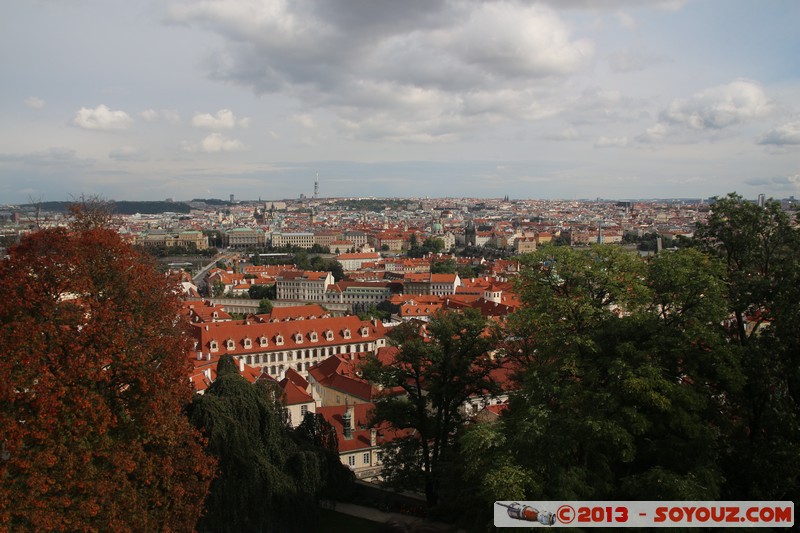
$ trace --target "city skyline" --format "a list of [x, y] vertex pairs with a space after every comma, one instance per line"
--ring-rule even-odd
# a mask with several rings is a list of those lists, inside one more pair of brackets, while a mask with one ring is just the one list
[[4, 120], [0, 130], [0, 204], [64, 200], [84, 194], [119, 200], [211, 198], [292, 198], [313, 195], [315, 176], [319, 173], [319, 196], [575, 198], [704, 198], [736, 191], [747, 198], [796, 196], [800, 190], [800, 41], [793, 24], [800, 18], [798, 3], [707, 0], [509, 1], [332, 2], [231, 0], [126, 2], [89, 0], [41, 1], [8, 6], [2, 23], [4, 86], [0, 98]]

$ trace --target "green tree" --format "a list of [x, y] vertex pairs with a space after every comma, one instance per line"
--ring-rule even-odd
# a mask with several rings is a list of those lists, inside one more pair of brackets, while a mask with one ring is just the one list
[[439, 238], [433, 237], [427, 237], [423, 243], [423, 248], [426, 253], [439, 253], [443, 251], [445, 244], [443, 240]]
[[399, 386], [405, 394], [385, 396], [376, 403], [374, 418], [376, 422], [387, 421], [396, 429], [414, 429], [412, 436], [394, 440], [384, 451], [384, 475], [390, 483], [396, 486], [424, 490], [429, 505], [437, 504], [442, 473], [441, 466], [455, 442], [455, 434], [461, 428], [465, 414], [462, 408], [471, 395], [494, 391], [495, 385], [488, 376], [497, 363], [487, 355], [492, 342], [486, 334], [487, 322], [477, 311], [469, 309], [462, 313], [442, 313], [433, 317], [423, 334], [415, 324], [408, 323], [395, 328], [389, 336], [400, 349], [392, 364], [383, 363], [374, 357], [367, 361], [364, 371], [367, 378], [378, 383], [387, 390]]
[[457, 264], [455, 260], [451, 258], [443, 261], [434, 262], [430, 269], [431, 273], [444, 274], [452, 274], [457, 272]]
[[189, 419], [208, 438], [208, 451], [219, 460], [219, 471], [205, 502], [205, 512], [197, 527], [199, 531], [230, 532], [247, 531], [284, 532], [313, 530], [318, 519], [316, 499], [322, 488], [321, 468], [317, 453], [297, 448], [285, 423], [280, 390], [275, 382], [264, 380], [251, 384], [239, 375], [237, 365], [228, 354], [221, 356], [217, 370], [217, 378], [202, 396], [197, 394], [188, 408]]
[[273, 306], [270, 300], [266, 299], [262, 299], [259, 303], [258, 314], [268, 314], [272, 312]]
[[724, 264], [731, 324], [731, 341], [740, 347], [742, 366], [747, 379], [740, 393], [728, 397], [735, 410], [735, 424], [725, 461], [727, 472], [726, 497], [733, 499], [792, 499], [800, 497], [800, 357], [798, 338], [800, 327], [797, 282], [800, 278], [797, 251], [800, 240], [797, 229], [777, 202], [769, 201], [762, 208], [733, 194], [715, 201], [708, 221], [698, 227], [696, 234], [699, 248], [720, 259]]
[[248, 290], [248, 296], [252, 299], [256, 299], [260, 300], [265, 299], [270, 299], [274, 300], [276, 297], [276, 285], [253, 284]]
[[212, 285], [212, 296], [215, 298], [219, 298], [225, 295], [225, 284], [220, 281], [215, 281]]
[[[516, 469], [506, 495], [527, 499], [715, 499], [721, 497], [726, 475], [718, 464], [727, 444], [721, 435], [732, 413], [726, 397], [739, 389], [743, 379], [736, 351], [732, 349], [720, 324], [725, 315], [724, 291], [718, 263], [692, 249], [661, 255], [647, 265], [636, 257], [613, 247], [598, 246], [585, 249], [543, 248], [531, 255], [517, 287], [526, 305], [510, 322], [505, 345], [509, 357], [520, 362], [520, 392], [510, 400], [510, 408], [499, 427], [467, 434], [461, 443], [468, 482], [480, 486], [497, 486], [497, 471]], [[495, 451], [488, 457], [479, 450], [483, 441]]]
[[344, 498], [354, 490], [355, 474], [341, 463], [338, 451], [338, 440], [335, 428], [320, 414], [307, 412], [302, 421], [294, 431], [294, 437], [303, 448], [312, 450], [319, 456], [324, 484], [322, 495], [330, 499], [339, 500]]

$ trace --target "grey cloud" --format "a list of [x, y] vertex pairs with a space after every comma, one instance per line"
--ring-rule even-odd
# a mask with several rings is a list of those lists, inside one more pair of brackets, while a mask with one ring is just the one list
[[548, 4], [555, 8], [560, 9], [589, 10], [594, 11], [615, 10], [624, 7], [638, 8], [643, 7], [654, 7], [671, 10], [681, 9], [689, 0], [527, 0], [533, 2], [539, 2]]
[[32, 109], [41, 109], [45, 107], [46, 103], [43, 99], [33, 96], [26, 98], [24, 102], [26, 106]]
[[[555, 11], [545, 6], [512, 2], [440, 1], [415, 0], [412, 4], [386, 0], [353, 2], [342, 0], [331, 1], [259, 2], [251, 0], [208, 0], [172, 5], [169, 17], [172, 22], [201, 27], [224, 37], [225, 44], [207, 62], [211, 77], [248, 87], [257, 93], [284, 93], [300, 100], [306, 108], [329, 110], [348, 134], [369, 132], [376, 137], [422, 141], [457, 136], [474, 125], [470, 117], [478, 114], [508, 120], [535, 119], [551, 115], [560, 108], [543, 90], [585, 67], [593, 59], [594, 47], [588, 40], [574, 37]], [[526, 103], [522, 113], [508, 100]], [[434, 130], [422, 129], [433, 124]]]
[[142, 161], [146, 160], [146, 153], [142, 150], [133, 146], [122, 146], [109, 152], [108, 157], [113, 160], [120, 161]]
[[687, 99], [676, 100], [662, 113], [662, 117], [665, 121], [698, 130], [717, 130], [740, 124], [751, 119], [763, 117], [769, 114], [773, 108], [772, 102], [768, 99], [761, 86], [753, 81], [745, 80], [738, 80], [729, 84], [712, 88], [698, 93]]
[[800, 145], [800, 121], [795, 121], [784, 124], [773, 129], [761, 136], [758, 143], [762, 145], [775, 145], [779, 146], [792, 145]]
[[76, 151], [68, 148], [58, 147], [54, 147], [41, 151], [18, 154], [0, 154], [0, 162], [13, 163], [19, 163], [36, 167], [71, 168], [85, 167], [93, 164], [95, 160], [82, 158], [78, 157]]
[[744, 181], [745, 184], [756, 187], [768, 187], [772, 189], [785, 191], [800, 190], [800, 174], [797, 174], [789, 176], [777, 176], [769, 178], [752, 178]]
[[662, 64], [670, 60], [665, 56], [641, 50], [626, 50], [614, 52], [608, 55], [607, 60], [610, 67], [614, 72], [621, 73], [639, 72], [656, 65]]

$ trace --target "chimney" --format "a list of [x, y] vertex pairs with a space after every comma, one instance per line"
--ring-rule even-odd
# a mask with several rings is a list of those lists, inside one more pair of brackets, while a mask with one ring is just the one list
[[370, 446], [374, 448], [377, 444], [377, 432], [375, 428], [371, 428], [370, 431]]
[[239, 372], [242, 373], [244, 372], [244, 365], [245, 365], [243, 357], [239, 357], [238, 359], [239, 363]]
[[199, 361], [203, 359], [203, 355], [202, 351], [198, 351], [197, 354], [197, 360]]
[[209, 352], [208, 351], [205, 355], [205, 359], [206, 361], [210, 361], [211, 359], [211, 353]]

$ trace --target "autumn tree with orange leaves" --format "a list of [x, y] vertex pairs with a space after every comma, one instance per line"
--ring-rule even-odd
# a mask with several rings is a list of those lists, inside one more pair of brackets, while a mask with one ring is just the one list
[[153, 264], [109, 229], [90, 224], [79, 216], [72, 229], [49, 229], [32, 234], [10, 250], [10, 258], [0, 261], [0, 464], [0, 531], [192, 531], [196, 524], [215, 468], [214, 460], [205, 455], [199, 433], [191, 427], [182, 411], [192, 394], [187, 377], [187, 339], [178, 322], [178, 298], [170, 281], [156, 271]]

